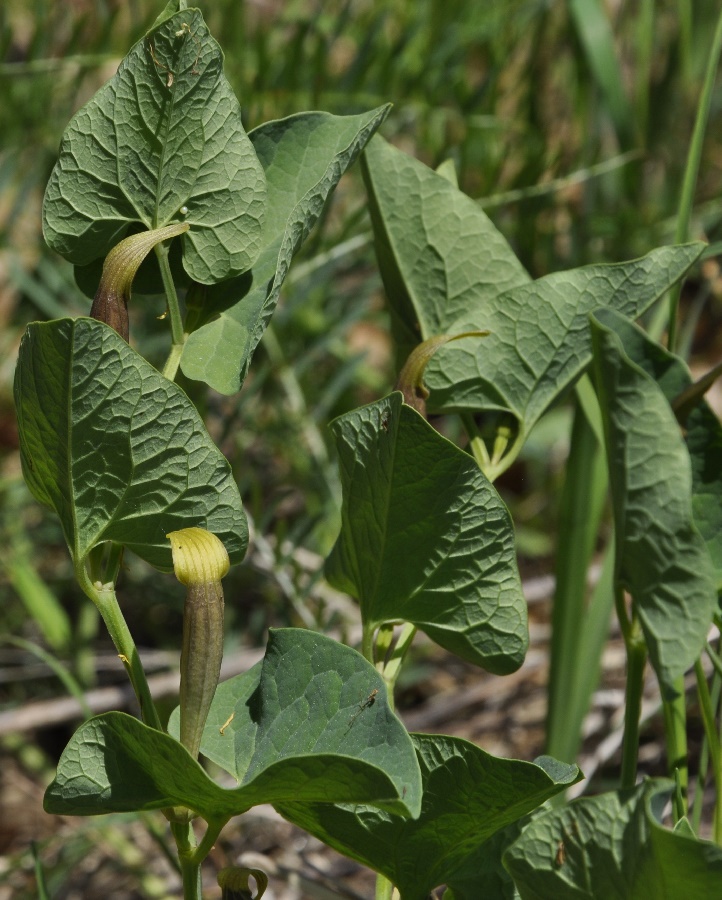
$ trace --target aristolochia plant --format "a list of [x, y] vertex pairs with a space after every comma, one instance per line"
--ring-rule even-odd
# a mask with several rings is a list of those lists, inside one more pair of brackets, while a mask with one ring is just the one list
[[[710, 477], [709, 454], [718, 450], [719, 423], [695, 397], [685, 365], [652, 342], [631, 323], [687, 271], [700, 253], [700, 245], [665, 248], [633, 262], [561, 273], [533, 282], [479, 207], [448, 181], [375, 137], [388, 108], [348, 117], [306, 112], [244, 133], [238, 103], [223, 73], [223, 58], [199, 11], [173, 0], [112, 78], [69, 123], [44, 201], [44, 232], [49, 245], [75, 264], [78, 283], [94, 297], [90, 317], [30, 324], [22, 342], [15, 386], [24, 476], [31, 490], [61, 521], [79, 585], [98, 607], [139, 698], [141, 719], [115, 711], [89, 719], [72, 736], [44, 799], [47, 812], [69, 815], [161, 810], [177, 844], [185, 898], [200, 897], [200, 866], [227, 820], [262, 802], [379, 873], [377, 896], [421, 900], [442, 883], [452, 897], [641, 897], [650, 882], [659, 896], [677, 897], [693, 866], [698, 898], [718, 884], [722, 855], [681, 823], [673, 833], [660, 825], [659, 797], [670, 793], [667, 782], [528, 816], [581, 777], [576, 767], [545, 756], [531, 762], [497, 759], [458, 737], [409, 734], [393, 711], [393, 687], [417, 629], [458, 656], [501, 675], [519, 668], [527, 648], [527, 624], [510, 516], [491, 481], [512, 463], [534, 423], [593, 363], [615, 508], [618, 607], [631, 660], [649, 657], [667, 694], [701, 653], [715, 606], [722, 561], [719, 544], [719, 466]], [[366, 146], [364, 169], [379, 260], [403, 367], [397, 391], [334, 422], [344, 495], [341, 533], [326, 566], [329, 580], [358, 599], [363, 627], [362, 654], [310, 630], [273, 630], [262, 662], [237, 677], [218, 685], [223, 636], [223, 575], [244, 557], [249, 537], [238, 488], [191, 401], [173, 381], [178, 370], [225, 393], [239, 390], [292, 260], [341, 176]], [[114, 589], [125, 549], [187, 585], [179, 707], [164, 730]], [[171, 345], [162, 374], [128, 345], [130, 285], [143, 292], [165, 292]], [[431, 409], [461, 412], [471, 432], [472, 456], [438, 434], [424, 417], [424, 401]], [[225, 897], [250, 896], [249, 875], [264, 889], [263, 873], [225, 869], [218, 877]], [[199, 755], [233, 776], [236, 787], [220, 787], [198, 762]], [[667, 401], [685, 395], [687, 447]], [[630, 724], [633, 746], [624, 753], [632, 789], [637, 734]], [[475, 428], [481, 415], [494, 427], [485, 441]], [[633, 829], [628, 839], [609, 831], [609, 822]], [[651, 877], [655, 859], [668, 863]]]

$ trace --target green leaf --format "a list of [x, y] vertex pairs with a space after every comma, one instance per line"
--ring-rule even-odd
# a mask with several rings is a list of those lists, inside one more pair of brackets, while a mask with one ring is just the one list
[[703, 648], [716, 601], [713, 566], [707, 549], [692, 519], [690, 460], [674, 415], [657, 383], [628, 357], [616, 332], [591, 315], [595, 379], [603, 417], [615, 523], [616, 555], [616, 580], [631, 593], [655, 671], [662, 685], [672, 690], [674, 681], [692, 665]]
[[496, 900], [519, 900], [519, 894], [510, 875], [502, 864], [503, 853], [519, 836], [529, 820], [529, 816], [524, 816], [505, 828], [497, 832], [466, 859], [462, 865], [446, 879], [447, 891], [444, 895], [444, 900], [477, 900], [481, 897]]
[[170, 544], [165, 535], [193, 523], [212, 532], [222, 540], [233, 563], [241, 561], [247, 545], [247, 524], [230, 466], [210, 438], [194, 406], [181, 389], [164, 378], [109, 327], [92, 319], [81, 318], [30, 324], [23, 338], [15, 381], [15, 393], [24, 477], [36, 499], [56, 511], [76, 565], [101, 541], [121, 543], [160, 569], [172, 570]]
[[515, 670], [522, 663], [528, 643], [526, 609], [516, 562], [513, 528], [508, 510], [472, 458], [436, 432], [422, 416], [402, 402], [402, 395], [398, 391], [386, 398], [338, 418], [332, 425], [340, 461], [343, 494], [342, 529], [325, 570], [331, 584], [359, 599], [364, 626], [369, 630], [387, 622], [412, 622], [443, 647], [472, 662], [500, 674]]
[[482, 342], [465, 340], [444, 347], [428, 365], [426, 383], [431, 392], [429, 408], [437, 411], [457, 409], [510, 411], [521, 425], [520, 442], [549, 405], [578, 378], [591, 361], [591, 348], [586, 316], [597, 307], [612, 307], [635, 319], [685, 273], [705, 247], [700, 243], [656, 250], [641, 259], [617, 265], [597, 265], [555, 274], [532, 282], [505, 241], [477, 204], [437, 173], [376, 137], [364, 153], [364, 175], [368, 189], [377, 255], [391, 309], [394, 332], [403, 360], [416, 343], [442, 333], [456, 334], [488, 328], [492, 334]]
[[[692, 507], [695, 524], [703, 537], [715, 569], [715, 584], [718, 590], [722, 587], [722, 424], [705, 401], [699, 397], [696, 404], [684, 417], [684, 432], [692, 467]], [[595, 315], [599, 322], [615, 331], [621, 339], [626, 355], [656, 381], [670, 405], [694, 382], [685, 362], [652, 339], [634, 323], [612, 311], [598, 310]]]
[[[298, 629], [285, 629], [272, 632], [255, 691], [246, 699], [222, 696], [222, 702], [230, 699], [237, 714], [223, 736], [232, 746], [247, 741], [253, 753], [240, 752], [245, 766], [240, 787], [226, 790], [212, 781], [175, 738], [155, 730], [120, 712], [94, 717], [78, 729], [61, 757], [56, 777], [45, 794], [45, 809], [50, 813], [82, 815], [186, 806], [208, 819], [222, 820], [261, 803], [373, 803], [402, 815], [419, 813], [421, 790], [420, 773], [410, 738], [381, 693], [384, 684], [376, 671], [361, 655], [323, 636]], [[351, 722], [370, 684], [380, 684], [378, 697]]]
[[249, 134], [266, 176], [268, 189], [266, 212], [258, 260], [248, 275], [207, 289], [193, 320], [186, 325], [191, 332], [184, 348], [180, 367], [188, 377], [204, 381], [221, 393], [232, 394], [239, 390], [247, 373], [252, 355], [274, 310], [293, 256], [304, 241], [321, 213], [330, 194], [384, 119], [389, 109], [388, 105], [360, 115], [343, 117], [322, 113], [304, 113], [264, 124]]
[[574, 801], [563, 808], [548, 811], [535, 818], [504, 856], [504, 863], [512, 875], [523, 900], [629, 900], [660, 898], [667, 900], [712, 900], [722, 894], [722, 849], [711, 843], [698, 840], [681, 831], [671, 831], [661, 826], [661, 812], [671, 790], [670, 781], [646, 781], [630, 792], [613, 792]]
[[[482, 310], [501, 292], [529, 281], [529, 277], [504, 238], [479, 206], [462, 192], [446, 177], [400, 151], [377, 135], [370, 143], [363, 157], [363, 173], [367, 188], [377, 256], [392, 315], [392, 322], [401, 358], [405, 358], [416, 343], [443, 333], [458, 334], [448, 326], [463, 315]], [[472, 331], [487, 327], [480, 317]]]
[[[385, 681], [359, 653], [327, 637], [301, 629], [271, 629], [265, 658], [250, 670], [219, 685], [210, 709], [201, 745], [201, 753], [245, 785], [282, 760], [290, 761], [309, 754], [336, 754], [355, 758], [383, 771], [394, 786], [396, 795], [403, 798], [402, 811], [419, 814], [421, 786], [419, 769], [409, 734], [387, 704]], [[177, 737], [180, 718], [176, 709], [169, 724], [169, 731]]]
[[166, 18], [167, 7], [152, 30], [131, 49], [113, 78], [73, 117], [64, 134], [58, 159], [47, 188], [43, 210], [46, 243], [73, 263], [81, 266], [106, 255], [136, 221], [151, 230], [174, 222], [187, 222], [191, 229], [182, 239], [185, 271], [196, 281], [209, 284], [247, 270], [258, 257], [264, 209], [265, 183], [262, 169], [242, 125], [240, 106], [222, 71], [223, 52], [208, 32], [199, 9], [188, 9]]
[[476, 410], [507, 409], [519, 420], [523, 434], [527, 434], [548, 406], [578, 378], [591, 362], [591, 341], [588, 326], [588, 314], [599, 307], [613, 308], [635, 319], [685, 273], [699, 255], [704, 245], [697, 243], [655, 250], [638, 260], [612, 265], [595, 265], [550, 275], [497, 296], [485, 309], [471, 312], [446, 328], [449, 333], [461, 333], [473, 327], [487, 329], [492, 333], [482, 342], [460, 341], [442, 348], [427, 367], [426, 383], [431, 392], [429, 409], [465, 408]]
[[424, 900], [432, 889], [450, 879], [466, 860], [499, 831], [579, 779], [577, 766], [563, 764], [544, 756], [534, 763], [495, 758], [467, 741], [451, 736], [413, 734], [423, 778], [423, 799], [420, 817], [415, 820], [405, 820], [388, 813], [365, 807], [284, 803], [277, 807], [284, 816], [341, 852], [382, 873], [400, 890], [402, 900]]

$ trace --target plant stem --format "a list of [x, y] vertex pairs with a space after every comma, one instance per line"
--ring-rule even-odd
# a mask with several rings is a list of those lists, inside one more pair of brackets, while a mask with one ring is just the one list
[[[621, 773], [621, 789], [630, 789], [635, 786], [637, 769], [639, 738], [639, 723], [643, 690], [644, 672], [647, 656], [646, 647], [638, 620], [634, 619], [629, 625], [625, 641], [627, 656], [627, 676], [625, 696], [625, 719]], [[623, 593], [620, 588], [616, 588], [617, 597]], [[619, 608], [619, 598], [616, 606]]]
[[719, 799], [722, 792], [722, 759], [719, 739], [717, 733], [715, 721], [713, 704], [704, 670], [700, 658], [695, 663], [695, 672], [697, 683], [698, 695], [705, 733], [711, 759], [713, 775], [715, 783], [716, 799], [714, 811], [713, 832], [713, 838], [716, 844], [722, 844], [722, 804]]
[[369, 627], [364, 622], [363, 627], [361, 652], [365, 659], [373, 665], [375, 665], [374, 654], [374, 634], [375, 628]]
[[469, 437], [469, 446], [473, 456], [482, 472], [486, 473], [491, 463], [487, 449], [474, 420], [470, 413], [465, 413], [461, 415], [462, 422]]
[[[722, 10], [717, 23], [707, 63], [704, 82], [697, 106], [697, 111], [683, 179], [675, 235], [675, 243], [681, 243], [688, 239], [690, 222], [695, 190], [701, 159], [704, 137], [708, 121], [716, 73], [722, 48]], [[677, 337], [678, 313], [681, 285], [677, 285], [671, 290], [669, 306], [668, 347], [670, 351], [675, 352]]]
[[410, 623], [405, 623], [388, 661], [382, 672], [383, 676], [388, 688], [389, 700], [389, 704], [393, 707], [393, 694], [395, 685], [400, 673], [406, 655], [412, 643], [417, 630], [416, 626]]
[[687, 804], [688, 782], [689, 778], [686, 727], [686, 713], [684, 680], [681, 676], [674, 684], [675, 696], [671, 699], [662, 698], [667, 750], [668, 768], [671, 776], [676, 774], [680, 789], [677, 793], [674, 805], [675, 822], [687, 814]]
[[140, 707], [142, 720], [151, 727], [163, 731], [160, 720], [151, 696], [146, 677], [138, 652], [117, 600], [113, 583], [102, 584], [91, 582], [83, 563], [76, 566], [76, 577], [82, 589], [94, 603], [98, 609], [128, 674]]
[[384, 876], [380, 874], [377, 874], [375, 896], [375, 900], [392, 900], [393, 886], [391, 882]]
[[155, 245], [154, 249], [158, 260], [166, 297], [167, 306], [170, 319], [172, 343], [170, 352], [163, 369], [163, 376], [173, 381], [179, 366], [181, 355], [186, 338], [184, 331], [179, 301], [173, 280], [169, 260], [169, 246], [163, 242]]
[[171, 822], [171, 830], [177, 846], [181, 872], [184, 900], [201, 900], [201, 882], [200, 863], [196, 858], [197, 842], [191, 821], [182, 823], [176, 822]]

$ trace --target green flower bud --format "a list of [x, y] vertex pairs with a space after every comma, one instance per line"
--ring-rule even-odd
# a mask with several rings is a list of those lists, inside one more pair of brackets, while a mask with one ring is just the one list
[[188, 230], [190, 226], [186, 223], [176, 223], [165, 227], [132, 235], [119, 242], [107, 255], [103, 267], [102, 276], [91, 307], [90, 316], [109, 325], [127, 342], [129, 335], [129, 328], [127, 303], [130, 298], [132, 282], [142, 262], [153, 247], [161, 241], [174, 237]]
[[187, 528], [167, 535], [171, 542], [174, 570], [179, 581], [188, 587], [184, 609], [180, 693], [180, 740], [193, 757], [197, 758], [207, 717], [219, 679], [223, 650], [223, 626], [224, 600], [221, 579], [229, 570], [229, 559], [225, 547], [215, 535], [200, 528]]

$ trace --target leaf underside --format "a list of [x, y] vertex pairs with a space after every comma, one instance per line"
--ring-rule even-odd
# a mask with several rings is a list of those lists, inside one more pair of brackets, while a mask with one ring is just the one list
[[690, 459], [673, 412], [658, 384], [626, 354], [622, 340], [610, 324], [620, 319], [608, 311], [599, 318], [591, 317], [595, 378], [604, 423], [617, 544], [616, 579], [631, 593], [656, 674], [664, 686], [673, 691], [675, 680], [693, 665], [704, 645], [716, 602], [714, 571], [706, 545], [694, 523], [691, 503], [692, 481]]
[[385, 106], [354, 117], [315, 112], [303, 113], [261, 125], [249, 135], [265, 173], [268, 190], [265, 219], [260, 242], [260, 254], [249, 274], [205, 289], [199, 313], [183, 350], [181, 368], [188, 377], [204, 381], [220, 393], [231, 394], [239, 390], [246, 376], [251, 359], [274, 310], [293, 256], [306, 239], [334, 188], [387, 115], [389, 106]]

